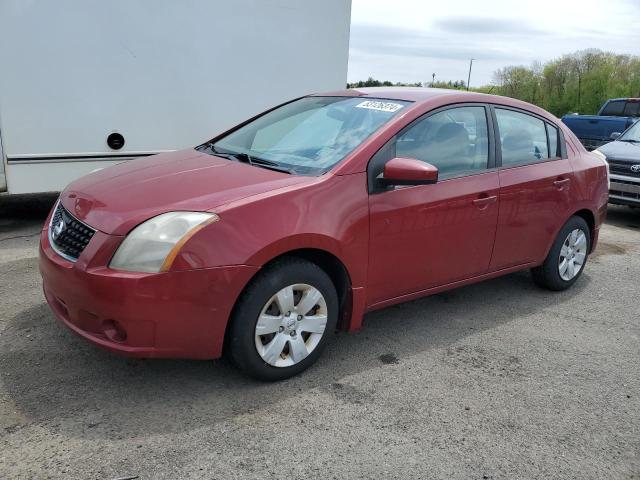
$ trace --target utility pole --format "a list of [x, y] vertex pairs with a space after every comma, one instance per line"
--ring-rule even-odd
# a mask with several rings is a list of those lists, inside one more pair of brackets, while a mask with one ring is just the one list
[[469, 71], [468, 76], [467, 88], [466, 89], [468, 92], [470, 85], [470, 80], [471, 76], [472, 66], [474, 59], [470, 59]]

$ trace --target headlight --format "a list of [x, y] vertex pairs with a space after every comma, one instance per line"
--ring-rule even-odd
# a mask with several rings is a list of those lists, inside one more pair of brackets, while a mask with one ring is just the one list
[[220, 218], [213, 213], [191, 212], [169, 212], [155, 217], [139, 225], [128, 234], [116, 252], [110, 263], [111, 268], [130, 271], [143, 272], [158, 272], [167, 271], [181, 248], [196, 232], [208, 224], [216, 221]]
[[602, 159], [606, 167], [607, 181], [608, 189], [610, 189], [610, 169], [609, 164], [607, 160], [607, 157], [602, 152], [597, 149], [596, 149], [591, 152], [593, 153]]

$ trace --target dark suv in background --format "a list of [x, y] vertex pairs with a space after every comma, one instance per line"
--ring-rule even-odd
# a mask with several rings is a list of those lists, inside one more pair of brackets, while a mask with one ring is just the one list
[[566, 124], [588, 150], [593, 150], [615, 139], [637, 121], [640, 117], [640, 98], [616, 98], [607, 100], [596, 115], [587, 115], [569, 114], [562, 117], [562, 122]]

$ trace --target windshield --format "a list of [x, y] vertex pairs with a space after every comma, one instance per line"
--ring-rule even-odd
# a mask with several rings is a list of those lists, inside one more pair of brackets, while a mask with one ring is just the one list
[[344, 158], [373, 133], [410, 103], [405, 101], [355, 98], [351, 97], [306, 97], [280, 107], [262, 116], [221, 139], [211, 146], [212, 154], [221, 153], [250, 157], [251, 163], [258, 166], [276, 165], [291, 173], [311, 175], [319, 175], [327, 171]]
[[627, 141], [640, 142], [640, 121], [637, 121], [636, 123], [624, 132], [624, 134], [619, 137], [618, 140]]

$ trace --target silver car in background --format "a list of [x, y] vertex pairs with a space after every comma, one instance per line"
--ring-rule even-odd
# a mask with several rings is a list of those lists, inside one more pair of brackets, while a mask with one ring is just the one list
[[640, 122], [636, 122], [615, 140], [598, 148], [593, 152], [605, 158], [609, 166], [610, 176], [609, 203], [632, 206], [640, 206]]

